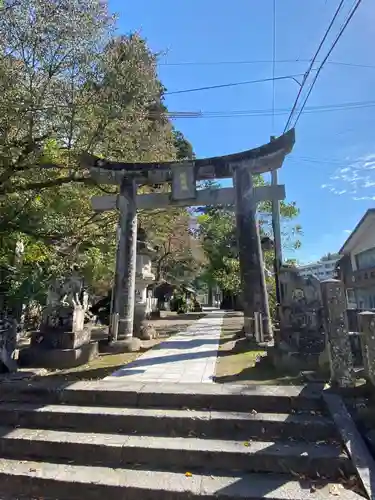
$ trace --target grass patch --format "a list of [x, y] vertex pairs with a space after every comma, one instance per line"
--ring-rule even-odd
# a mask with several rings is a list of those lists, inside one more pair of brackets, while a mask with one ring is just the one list
[[234, 312], [225, 317], [223, 323], [218, 357], [216, 365], [215, 381], [218, 383], [254, 383], [262, 385], [303, 385], [303, 381], [302, 376], [290, 376], [278, 372], [267, 357], [267, 352], [256, 344], [245, 338], [242, 333], [243, 321], [243, 317], [242, 313]]
[[137, 359], [144, 351], [142, 352], [119, 354], [114, 355], [106, 354], [100, 354], [99, 357], [93, 360], [88, 364], [73, 368], [62, 370], [48, 371], [46, 376], [60, 379], [63, 381], [73, 382], [83, 380], [96, 380], [104, 378], [110, 375], [117, 370], [121, 369], [125, 365]]

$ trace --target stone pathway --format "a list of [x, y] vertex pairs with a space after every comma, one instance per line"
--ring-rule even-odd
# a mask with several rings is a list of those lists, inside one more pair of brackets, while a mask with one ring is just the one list
[[198, 320], [184, 331], [177, 334], [144, 354], [137, 359], [103, 380], [114, 380], [114, 378], [122, 377], [127, 381], [134, 381], [143, 382], [152, 381], [174, 383], [212, 383], [215, 372], [216, 361], [222, 325], [225, 312], [218, 310], [210, 311], [204, 318]]

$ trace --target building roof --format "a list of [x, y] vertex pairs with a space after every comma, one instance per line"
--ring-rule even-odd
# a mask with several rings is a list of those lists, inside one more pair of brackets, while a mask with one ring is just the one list
[[351, 245], [354, 241], [355, 237], [359, 234], [359, 231], [363, 228], [364, 224], [368, 221], [371, 216], [372, 219], [375, 215], [375, 208], [371, 208], [366, 211], [366, 212], [360, 220], [339, 251], [339, 254], [344, 254], [351, 250]]
[[310, 268], [315, 267], [317, 268], [326, 265], [324, 264], [335, 263], [339, 260], [340, 257], [334, 257], [336, 258], [325, 260], [321, 260], [313, 262], [308, 263], [308, 264], [299, 265], [296, 267], [300, 270], [306, 269]]

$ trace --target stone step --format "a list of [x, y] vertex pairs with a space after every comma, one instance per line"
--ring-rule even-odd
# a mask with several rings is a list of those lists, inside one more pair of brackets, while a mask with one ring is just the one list
[[318, 441], [339, 440], [337, 430], [332, 420], [327, 417], [303, 413], [299, 414], [288, 414], [231, 412], [178, 410], [174, 409], [95, 407], [90, 407], [63, 405], [48, 405], [42, 406], [18, 403], [1, 403], [0, 408], [0, 423], [4, 426], [49, 429], [63, 429], [79, 431], [105, 433], [121, 433], [130, 434], [137, 430], [138, 434], [157, 436], [196, 436], [225, 439], [264, 439], [268, 440], [281, 439], [297, 439], [314, 442]]
[[224, 410], [229, 411], [233, 410], [249, 412], [253, 410], [260, 412], [273, 412], [288, 413], [292, 410], [299, 411], [325, 411], [325, 405], [322, 399], [322, 387], [270, 386], [264, 386], [205, 384], [175, 384], [141, 383], [127, 382], [123, 380], [111, 381], [87, 381], [62, 386], [53, 382], [10, 383], [1, 384], [1, 401], [23, 401], [47, 404], [61, 403], [88, 406], [99, 406], [157, 408], [178, 408]]
[[85, 465], [113, 467], [132, 467], [136, 464], [145, 466], [152, 469], [175, 470], [202, 470], [209, 464], [211, 470], [240, 470], [250, 472], [296, 473], [310, 477], [322, 477], [335, 479], [355, 473], [351, 462], [339, 445], [292, 442], [232, 441], [175, 437], [162, 437], [152, 438], [148, 436], [88, 433], [47, 430], [13, 429], [0, 427], [0, 453], [2, 457], [21, 460], [34, 459], [40, 461], [52, 461]]
[[337, 497], [341, 500], [359, 500], [363, 498], [352, 492], [334, 484], [319, 485], [309, 482], [304, 483], [296, 480], [290, 475], [258, 474], [232, 474], [216, 475], [210, 471], [205, 474], [193, 474], [185, 473], [121, 469], [35, 462], [5, 459], [0, 461], [0, 495], [22, 498], [26, 491], [29, 498], [52, 498], [56, 500], [102, 500], [104, 496], [118, 500], [185, 500], [195, 498], [210, 500], [220, 497], [226, 500], [246, 499], [251, 500], [324, 500]]

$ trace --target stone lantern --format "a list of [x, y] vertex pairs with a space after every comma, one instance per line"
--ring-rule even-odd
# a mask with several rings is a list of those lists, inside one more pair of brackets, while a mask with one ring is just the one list
[[149, 295], [148, 290], [149, 285], [155, 281], [155, 276], [152, 272], [151, 258], [155, 250], [145, 241], [146, 237], [144, 230], [139, 227], [138, 231], [135, 284], [135, 297], [134, 320], [134, 335], [144, 340], [148, 340], [154, 336], [154, 332], [152, 328], [147, 322], [150, 317], [155, 305], [157, 301]]

